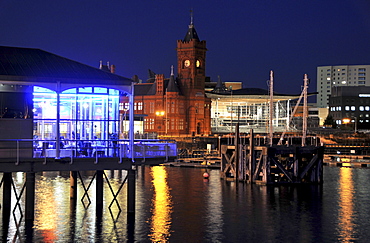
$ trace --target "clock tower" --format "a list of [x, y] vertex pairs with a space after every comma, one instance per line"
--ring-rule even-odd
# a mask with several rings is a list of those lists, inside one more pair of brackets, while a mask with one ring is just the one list
[[197, 33], [194, 27], [192, 16], [191, 21], [187, 32], [183, 40], [178, 40], [177, 45], [178, 75], [179, 85], [186, 100], [186, 121], [187, 133], [193, 135], [210, 134], [210, 111], [211, 101], [205, 95], [205, 82], [206, 78], [205, 74], [206, 60], [206, 41], [200, 41]]
[[191, 18], [191, 22], [188, 30], [183, 40], [178, 40], [177, 43], [178, 72], [178, 76], [181, 81], [181, 85], [185, 96], [191, 96], [200, 92], [204, 95], [205, 81], [206, 52], [206, 41], [200, 41]]

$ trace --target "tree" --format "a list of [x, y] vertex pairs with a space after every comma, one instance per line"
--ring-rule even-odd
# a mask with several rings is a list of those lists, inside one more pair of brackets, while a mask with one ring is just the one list
[[332, 128], [336, 128], [337, 126], [336, 122], [335, 121], [332, 116], [333, 115], [328, 114], [328, 115], [324, 122], [324, 126], [331, 126]]

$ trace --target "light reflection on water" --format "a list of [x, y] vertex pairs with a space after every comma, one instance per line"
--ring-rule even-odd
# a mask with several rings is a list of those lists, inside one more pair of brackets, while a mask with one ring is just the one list
[[338, 190], [339, 196], [339, 210], [338, 214], [339, 221], [338, 228], [339, 232], [339, 236], [338, 240], [341, 242], [351, 242], [355, 240], [354, 235], [354, 223], [353, 225], [354, 219], [354, 206], [353, 202], [355, 189], [354, 188], [352, 174], [352, 168], [341, 167], [339, 175], [339, 186]]
[[[127, 198], [125, 185], [118, 197], [122, 213], [114, 202], [110, 211], [108, 206], [114, 198], [106, 182], [104, 188], [104, 209], [100, 219], [95, 212], [95, 180], [91, 186], [89, 192], [91, 204], [86, 210], [80, 201], [83, 191], [79, 181], [77, 207], [74, 211], [70, 209], [69, 192], [69, 176], [59, 176], [55, 173], [48, 173], [43, 176], [37, 175], [36, 186], [36, 207], [33, 237], [33, 242], [181, 242], [185, 240], [190, 242], [332, 242], [365, 241], [370, 238], [368, 214], [370, 216], [370, 188], [368, 184], [370, 180], [370, 169], [328, 167], [324, 167], [324, 186], [304, 186], [300, 187], [284, 186], [271, 187], [238, 183], [220, 180], [219, 170], [209, 170], [210, 180], [204, 180], [202, 175], [206, 170], [197, 168], [153, 167], [139, 167], [137, 175], [136, 210], [135, 223], [130, 222], [126, 216]], [[126, 172], [106, 171], [113, 191], [117, 192], [126, 175]], [[14, 221], [11, 217], [7, 234], [2, 232], [2, 239], [12, 240], [16, 230]], [[23, 173], [14, 173], [13, 178], [19, 191], [24, 181]], [[93, 174], [87, 174], [83, 176], [86, 186], [90, 181]], [[23, 232], [18, 242], [24, 242], [25, 236]]]
[[151, 167], [151, 171], [152, 181], [154, 189], [154, 193], [152, 201], [152, 207], [151, 228], [150, 239], [154, 242], [165, 242], [169, 240], [171, 229], [171, 220], [172, 204], [170, 190], [167, 180], [167, 172], [165, 167]]

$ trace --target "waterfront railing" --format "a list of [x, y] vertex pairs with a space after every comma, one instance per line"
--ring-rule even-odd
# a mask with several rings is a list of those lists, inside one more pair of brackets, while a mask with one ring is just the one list
[[[67, 157], [76, 158], [112, 157], [123, 158], [131, 158], [131, 146], [128, 139], [106, 140], [59, 140], [59, 146], [57, 146], [57, 140], [23, 139], [0, 139], [0, 158], [63, 158]], [[134, 158], [157, 158], [162, 157], [166, 158], [170, 157], [177, 156], [177, 146], [176, 141], [172, 140], [150, 139], [135, 139], [133, 144]]]

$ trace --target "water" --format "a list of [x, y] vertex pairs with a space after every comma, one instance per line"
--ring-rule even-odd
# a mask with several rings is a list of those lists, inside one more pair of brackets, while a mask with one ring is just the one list
[[[119, 214], [118, 207], [114, 204], [109, 211], [108, 206], [113, 198], [108, 185], [105, 185], [105, 206], [101, 220], [96, 220], [94, 192], [94, 181], [90, 188], [91, 204], [86, 210], [79, 200], [75, 213], [70, 211], [69, 198], [69, 178], [50, 173], [44, 176], [38, 175], [36, 185], [37, 193], [35, 222], [32, 236], [26, 236], [22, 222], [21, 232], [17, 237], [14, 219], [12, 215], [8, 230], [2, 232], [2, 240], [23, 242], [27, 238], [35, 242], [212, 242], [367, 242], [370, 237], [370, 222], [368, 218], [370, 214], [370, 170], [362, 168], [324, 167], [324, 186], [301, 186], [297, 187], [283, 186], [272, 187], [230, 182], [219, 179], [219, 170], [209, 170], [210, 180], [204, 180], [202, 175], [206, 169], [168, 167], [157, 166], [138, 168], [137, 187], [136, 221], [134, 225], [130, 224], [126, 216], [126, 185], [118, 196], [118, 200], [123, 211]], [[125, 175], [124, 173], [106, 171], [113, 190], [116, 193]], [[24, 179], [20, 172], [14, 175], [15, 185], [20, 189]], [[86, 187], [92, 176], [84, 176]], [[79, 182], [79, 199], [82, 197], [82, 186]], [[17, 211], [15, 215], [21, 215]]]

